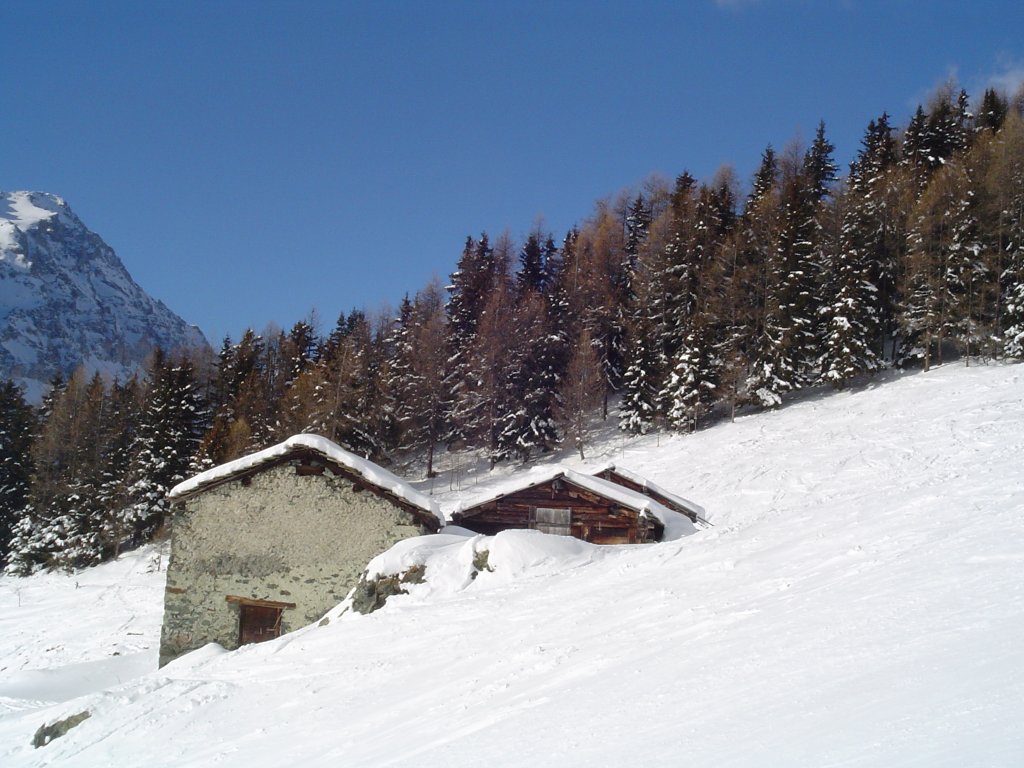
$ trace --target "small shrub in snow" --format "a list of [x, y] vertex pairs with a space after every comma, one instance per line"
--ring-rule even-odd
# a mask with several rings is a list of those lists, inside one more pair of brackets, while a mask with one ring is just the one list
[[354, 589], [352, 600], [352, 610], [362, 614], [369, 614], [383, 607], [390, 596], [407, 593], [402, 584], [419, 583], [424, 582], [425, 566], [419, 565], [414, 565], [401, 574], [381, 575], [368, 580], [364, 575]]
[[83, 722], [91, 716], [90, 711], [86, 710], [50, 724], [44, 724], [35, 732], [32, 742], [33, 746], [37, 748], [45, 746], [55, 739], [64, 735], [69, 731]]
[[471, 576], [474, 580], [481, 571], [493, 572], [493, 568], [489, 566], [489, 550], [484, 549], [475, 552], [473, 556], [473, 570]]

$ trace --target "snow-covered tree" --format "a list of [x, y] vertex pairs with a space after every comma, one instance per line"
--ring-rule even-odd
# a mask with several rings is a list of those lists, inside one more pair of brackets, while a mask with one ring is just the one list
[[838, 251], [830, 269], [830, 282], [834, 289], [823, 311], [824, 335], [823, 378], [838, 388], [855, 375], [877, 371], [883, 364], [881, 344], [882, 334], [888, 329], [894, 300], [894, 273], [895, 257], [887, 232], [888, 217], [886, 187], [896, 160], [888, 115], [884, 114], [876, 121], [871, 121], [863, 138], [861, 151], [852, 166], [843, 205]]
[[10, 381], [2, 381], [0, 385], [0, 567], [6, 562], [13, 528], [21, 518], [27, 501], [32, 471], [31, 444], [36, 425], [35, 415], [32, 408], [25, 402], [23, 394], [19, 387]]
[[204, 405], [200, 399], [193, 366], [188, 360], [173, 360], [157, 349], [147, 372], [146, 389], [132, 449], [133, 458], [129, 473], [128, 504], [123, 513], [124, 526], [128, 533], [127, 544], [134, 545], [149, 539], [163, 524], [169, 507], [166, 497], [171, 488], [188, 477], [200, 440], [199, 427], [202, 422]]
[[590, 431], [589, 426], [596, 408], [600, 404], [604, 394], [604, 380], [601, 370], [600, 359], [588, 329], [584, 326], [572, 352], [565, 375], [561, 383], [561, 395], [559, 409], [559, 418], [567, 438], [579, 452], [581, 460], [585, 458], [585, 447], [589, 440]]

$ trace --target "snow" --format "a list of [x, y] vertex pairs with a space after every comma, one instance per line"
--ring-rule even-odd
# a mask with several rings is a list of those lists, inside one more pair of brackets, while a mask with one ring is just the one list
[[207, 470], [175, 486], [169, 493], [169, 498], [173, 500], [197, 491], [202, 487], [277, 459], [296, 448], [309, 448], [322, 456], [352, 470], [374, 485], [387, 491], [415, 506], [433, 515], [443, 524], [444, 519], [436, 502], [428, 496], [418, 491], [405, 481], [374, 463], [349, 452], [322, 436], [311, 434], [297, 434], [274, 446]]
[[[666, 487], [701, 500], [714, 527], [671, 542], [607, 548], [524, 530], [483, 538], [450, 527], [435, 536], [405, 541], [370, 563], [378, 572], [401, 572], [424, 564], [426, 579], [369, 616], [335, 608], [325, 623], [231, 653], [212, 645], [131, 681], [134, 670], [103, 670], [114, 649], [156, 644], [161, 574], [143, 567], [153, 551], [79, 574], [0, 579], [0, 735], [0, 766], [45, 766], [375, 766], [839, 766], [1018, 766], [1024, 764], [1024, 579], [1024, 366], [946, 366], [835, 394], [813, 393], [775, 412], [744, 417], [689, 436], [612, 437], [590, 449], [593, 460], [621, 462]], [[40, 750], [29, 745], [36, 728], [85, 709], [93, 716]], [[126, 678], [80, 696], [93, 670]], [[495, 483], [504, 484], [515, 474], [503, 469]]]
[[115, 685], [151, 671], [157, 662], [167, 549], [153, 546], [126, 554], [115, 561], [71, 575], [60, 573], [40, 573], [24, 578], [0, 577], [0, 714], [60, 702]]
[[0, 192], [0, 261], [6, 261], [27, 270], [31, 265], [22, 254], [13, 252], [20, 247], [16, 234], [58, 214], [60, 208], [65, 203], [59, 198], [41, 193], [18, 191], [7, 193]]

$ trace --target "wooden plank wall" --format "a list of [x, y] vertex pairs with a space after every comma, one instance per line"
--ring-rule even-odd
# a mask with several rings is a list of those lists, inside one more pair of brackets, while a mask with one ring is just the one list
[[456, 524], [485, 535], [493, 535], [503, 530], [531, 528], [531, 510], [540, 507], [572, 510], [572, 536], [597, 544], [619, 544], [655, 541], [658, 537], [657, 527], [652, 521], [597, 494], [575, 486], [561, 479], [511, 493], [500, 498], [469, 509], [455, 517]]

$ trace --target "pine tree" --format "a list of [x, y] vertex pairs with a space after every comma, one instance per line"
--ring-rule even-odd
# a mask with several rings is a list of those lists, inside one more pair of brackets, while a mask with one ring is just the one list
[[104, 420], [104, 387], [98, 375], [86, 383], [84, 369], [78, 369], [65, 384], [58, 383], [45, 398], [40, 430], [32, 446], [32, 460], [35, 467], [26, 505], [13, 533], [8, 567], [13, 573], [26, 574], [38, 567], [79, 567], [97, 562], [103, 555], [100, 537], [104, 511], [95, 498], [99, 480], [100, 430]]
[[670, 424], [679, 429], [695, 430], [703, 414], [714, 404], [718, 397], [718, 380], [721, 364], [713, 340], [710, 336], [706, 315], [702, 315], [691, 326], [681, 348], [668, 385], [676, 395], [669, 405], [667, 416]]
[[505, 232], [495, 243], [493, 252], [491, 289], [481, 315], [478, 331], [470, 351], [471, 368], [476, 381], [476, 388], [470, 401], [473, 419], [467, 422], [470, 427], [468, 434], [474, 436], [469, 444], [486, 449], [491, 467], [510, 454], [502, 437], [508, 426], [508, 420], [522, 411], [521, 395], [522, 367], [515, 365], [518, 356], [511, 352], [512, 345], [521, 346], [527, 340], [516, 337], [516, 296], [511, 271], [515, 248], [509, 235]]
[[887, 232], [886, 188], [890, 171], [895, 165], [894, 147], [887, 115], [883, 113], [879, 119], [869, 123], [857, 160], [852, 164], [839, 239], [839, 252], [830, 272], [835, 291], [824, 313], [826, 325], [823, 378], [838, 388], [855, 375], [877, 371], [882, 365], [882, 337], [894, 331], [893, 323], [895, 300], [895, 256]]
[[306, 321], [298, 321], [288, 333], [285, 354], [288, 361], [288, 373], [287, 384], [290, 385], [316, 362], [318, 355], [318, 346], [315, 329], [311, 323]]
[[790, 157], [776, 190], [757, 199], [756, 203], [748, 206], [748, 216], [756, 223], [752, 243], [761, 266], [763, 292], [761, 324], [752, 348], [751, 373], [747, 387], [756, 403], [770, 408], [780, 404], [782, 395], [802, 385], [806, 378], [808, 350], [812, 348], [814, 337], [809, 296], [814, 277], [810, 261], [814, 244], [813, 200], [806, 178], [802, 176], [796, 158]]
[[625, 219], [626, 238], [624, 245], [625, 258], [623, 271], [626, 279], [630, 278], [636, 267], [642, 245], [647, 240], [652, 220], [652, 210], [642, 194], [638, 194], [628, 210]]
[[22, 390], [10, 380], [0, 383], [0, 567], [7, 562], [13, 529], [23, 515], [28, 496], [32, 471], [31, 444], [37, 426], [33, 409], [25, 402]]
[[62, 544], [60, 551], [54, 553], [53, 563], [68, 569], [79, 568], [97, 564], [107, 556], [103, 534], [107, 524], [107, 512], [99, 493], [104, 467], [104, 430], [109, 417], [105, 387], [101, 377], [97, 372], [82, 393], [73, 424], [75, 429], [71, 437], [74, 453], [72, 470], [69, 475], [63, 515], [57, 520], [55, 527], [61, 532]]
[[[549, 453], [559, 442], [556, 412], [559, 406], [559, 385], [566, 363], [566, 343], [565, 320], [558, 315], [564, 311], [567, 299], [564, 289], [562, 270], [552, 237], [548, 236], [543, 243], [540, 276], [531, 280], [522, 271], [531, 269], [531, 260], [523, 258], [521, 272], [517, 276], [518, 293], [511, 320], [512, 332], [507, 347], [504, 382], [506, 407], [501, 411], [497, 442], [497, 454], [500, 459], [515, 456], [526, 462], [533, 452]], [[531, 235], [539, 245], [541, 237]]]
[[977, 300], [980, 285], [990, 279], [977, 230], [977, 204], [969, 174], [962, 163], [954, 163], [936, 173], [914, 211], [913, 224], [908, 237], [910, 247], [902, 322], [909, 343], [914, 345], [928, 370], [934, 352], [941, 364], [944, 340], [952, 338], [962, 343], [968, 355], [977, 341], [977, 326], [982, 308]]
[[[667, 260], [680, 249], [678, 243], [651, 243], [651, 213], [642, 196], [638, 196], [627, 213], [625, 251], [631, 274], [623, 341], [624, 356], [621, 383], [622, 395], [618, 410], [620, 429], [636, 434], [647, 433], [658, 416], [659, 397], [665, 363], [665, 348], [669, 338], [666, 315], [676, 309], [665, 283], [672, 278]], [[670, 217], [677, 226], [672, 234], [681, 239], [683, 224]], [[680, 178], [692, 184], [692, 177], [684, 173]], [[678, 187], [682, 180], [677, 185], [676, 202], [680, 204]]]
[[565, 434], [579, 452], [581, 460], [585, 459], [584, 451], [590, 433], [589, 424], [592, 412], [600, 403], [604, 394], [604, 381], [599, 357], [589, 330], [585, 326], [581, 332], [569, 361], [565, 376], [561, 383], [560, 420]]
[[520, 296], [529, 290], [542, 295], [546, 287], [547, 272], [544, 261], [545, 253], [541, 243], [541, 236], [537, 231], [529, 235], [520, 253], [520, 268], [516, 275], [516, 283], [518, 292]]
[[609, 411], [609, 394], [620, 389], [628, 355], [625, 336], [631, 302], [633, 277], [630, 259], [625, 250], [623, 226], [624, 211], [614, 209], [601, 200], [593, 217], [580, 232], [574, 247], [579, 282], [573, 305], [580, 308], [579, 322], [590, 328], [606, 382], [606, 389], [602, 404], [602, 417], [607, 418]]
[[363, 456], [382, 459], [385, 453], [380, 427], [381, 411], [379, 406], [382, 390], [379, 365], [379, 352], [375, 348], [373, 333], [365, 314], [354, 310], [347, 317], [341, 316], [321, 355], [320, 373], [313, 396], [313, 416], [310, 430], [327, 437], [348, 450]]
[[1001, 129], [1009, 113], [1009, 103], [1007, 99], [993, 88], [987, 88], [984, 93], [981, 105], [978, 112], [976, 127], [976, 131], [988, 131], [994, 134]]
[[993, 145], [993, 157], [985, 181], [989, 210], [987, 229], [993, 234], [994, 243], [991, 247], [998, 257], [994, 270], [999, 274], [1000, 303], [997, 312], [997, 335], [1001, 341], [1003, 352], [1011, 357], [1024, 358], [1024, 118], [1012, 113], [1007, 118]]
[[657, 338], [653, 325], [644, 312], [637, 312], [627, 332], [627, 348], [629, 352], [629, 361], [623, 376], [622, 389], [623, 393], [619, 408], [619, 428], [635, 434], [645, 434], [653, 424], [657, 415], [660, 378], [658, 374], [662, 362], [656, 346]]
[[446, 357], [444, 303], [441, 286], [435, 281], [418, 293], [413, 303], [404, 302], [397, 322], [390, 378], [390, 384], [396, 404], [396, 418], [400, 430], [399, 453], [409, 454], [419, 451], [426, 451], [426, 476], [431, 477], [434, 473], [433, 465], [435, 445], [441, 440], [444, 433], [445, 396], [443, 376]]
[[274, 438], [274, 416], [269, 406], [270, 393], [264, 369], [264, 340], [251, 329], [247, 329], [238, 343], [233, 345], [227, 336], [223, 341], [211, 388], [211, 401], [208, 407], [211, 414], [212, 423], [203, 438], [199, 453], [203, 463], [214, 465], [223, 463], [270, 444]]
[[446, 439], [449, 445], [479, 442], [483, 429], [485, 403], [479, 390], [481, 371], [478, 367], [479, 361], [474, 359], [479, 327], [484, 316], [485, 308], [495, 288], [495, 269], [494, 256], [487, 235], [483, 234], [479, 241], [467, 237], [464, 250], [448, 287], [449, 297], [446, 307], [448, 360], [446, 365], [445, 384], [449, 431]]
[[667, 359], [671, 366], [661, 394], [662, 405], [669, 423], [677, 428], [693, 430], [703, 414], [709, 410], [719, 397], [718, 388], [722, 365], [718, 350], [726, 323], [721, 311], [721, 301], [725, 286], [721, 250], [733, 224], [732, 197], [726, 191], [702, 185], [695, 202], [690, 264], [686, 274], [690, 293], [686, 300], [687, 313], [678, 315], [673, 327], [680, 340]]
[[763, 152], [759, 168], [754, 177], [750, 194], [747, 201], [748, 211], [753, 205], [762, 200], [772, 193], [776, 186], [778, 179], [778, 162], [774, 148], [769, 144]]
[[[656, 309], [653, 319], [659, 345], [657, 351], [662, 367], [669, 368], [675, 359], [689, 328], [690, 322], [699, 301], [700, 250], [698, 244], [697, 188], [695, 179], [685, 171], [676, 180], [669, 211], [669, 238], [662, 255], [652, 271], [651, 279], [653, 284], [646, 301]], [[660, 399], [669, 399], [669, 395], [661, 392]]]
[[186, 360], [171, 360], [160, 350], [156, 350], [148, 369], [145, 395], [132, 451], [133, 458], [129, 473], [128, 504], [123, 514], [123, 525], [128, 534], [126, 544], [137, 545], [147, 540], [163, 525], [169, 508], [167, 494], [174, 486], [187, 478], [200, 442], [199, 427], [203, 411], [192, 364]]
[[142, 406], [142, 391], [137, 377], [133, 376], [123, 385], [117, 382], [112, 386], [108, 399], [107, 416], [102, 435], [103, 453], [97, 497], [104, 511], [100, 535], [104, 552], [117, 556], [123, 543], [130, 540], [132, 532], [125, 521], [131, 517], [125, 513], [131, 502], [129, 494], [129, 474]]

